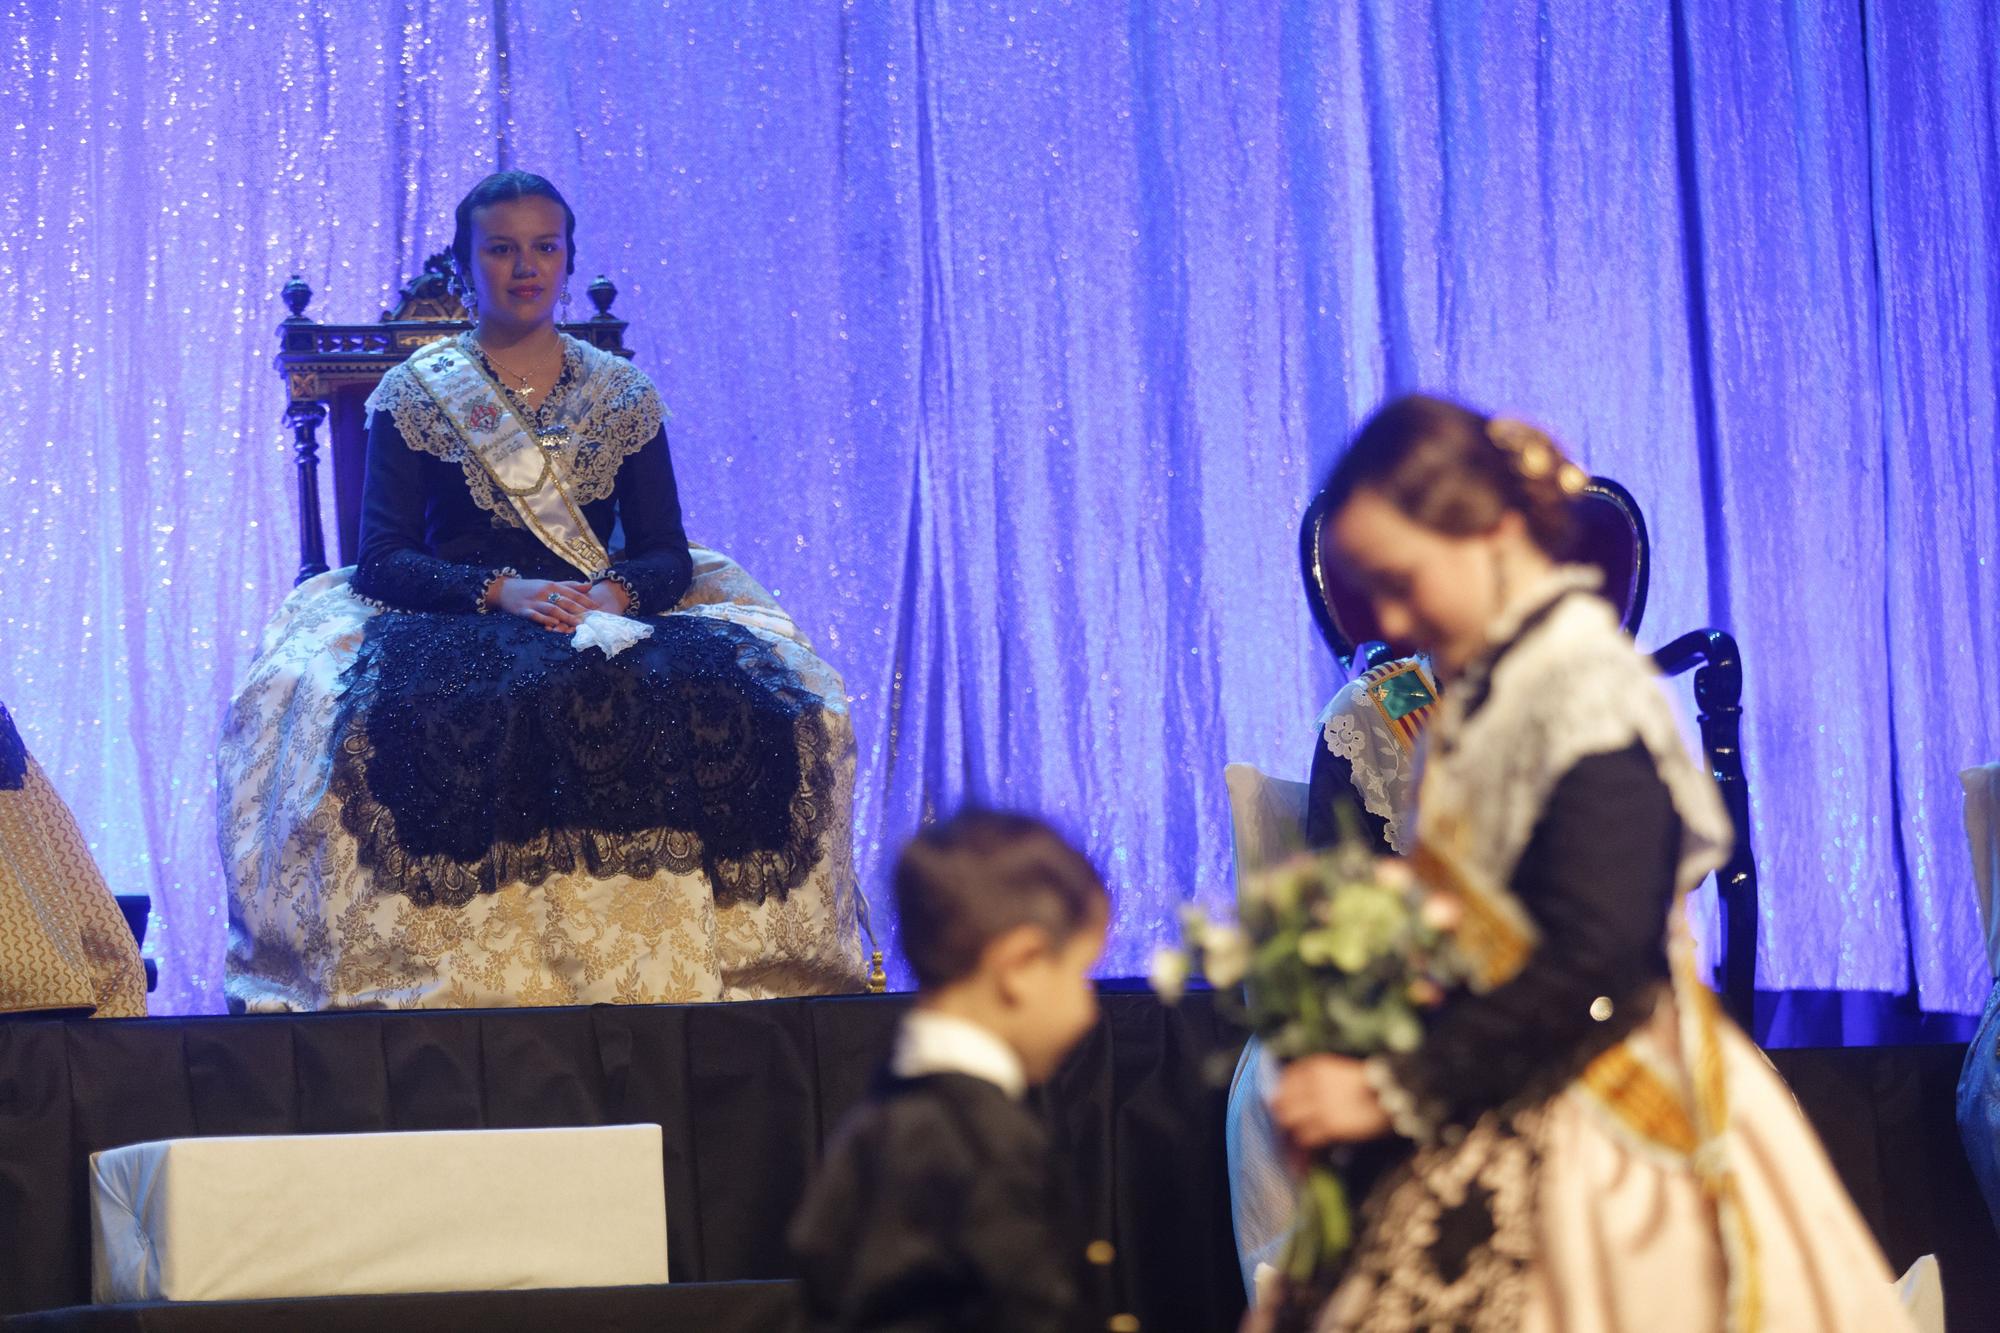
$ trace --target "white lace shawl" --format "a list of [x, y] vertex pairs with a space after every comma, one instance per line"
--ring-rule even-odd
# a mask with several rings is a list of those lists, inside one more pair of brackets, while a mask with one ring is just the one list
[[[555, 455], [572, 497], [580, 506], [611, 495], [620, 465], [658, 432], [666, 415], [661, 400], [647, 376], [629, 361], [561, 333], [567, 383], [538, 417], [542, 426], [568, 426], [569, 435]], [[390, 369], [365, 403], [371, 424], [375, 412], [388, 411], [408, 446], [446, 462], [458, 462], [474, 501], [501, 526], [522, 527], [519, 517], [405, 363]], [[468, 345], [471, 333], [461, 333], [456, 340]]]
[[1687, 894], [1725, 859], [1734, 833], [1711, 773], [1691, 755], [1654, 666], [1629, 642], [1608, 603], [1581, 590], [1594, 585], [1595, 574], [1569, 567], [1527, 594], [1489, 634], [1490, 642], [1505, 643], [1534, 612], [1557, 601], [1551, 613], [1497, 660], [1484, 704], [1468, 719], [1463, 706], [1481, 692], [1483, 668], [1477, 667], [1445, 693], [1427, 737], [1418, 826], [1420, 842], [1436, 840], [1460, 870], [1518, 910], [1507, 887], [1555, 784], [1581, 759], [1644, 744], [1683, 824], [1676, 890]]
[[[1609, 604], [1587, 592], [1600, 581], [1596, 572], [1569, 566], [1529, 590], [1488, 629], [1487, 642], [1505, 645], [1537, 611], [1554, 608], [1491, 666], [1477, 664], [1444, 694], [1425, 737], [1419, 781], [1418, 855], [1467, 899], [1467, 927], [1460, 928], [1482, 970], [1494, 958], [1517, 960], [1472, 982], [1477, 991], [1502, 982], [1540, 941], [1533, 920], [1510, 890], [1515, 870], [1556, 785], [1581, 759], [1644, 744], [1683, 825], [1676, 877], [1676, 902], [1725, 860], [1734, 832], [1711, 774], [1692, 757], [1652, 662], [1634, 648]], [[1399, 1085], [1388, 1061], [1378, 1057], [1368, 1061], [1369, 1077], [1399, 1133], [1425, 1143], [1436, 1133], [1433, 1114]], [[1495, 930], [1517, 938], [1489, 955], [1479, 938], [1491, 941]], [[1672, 954], [1685, 954], [1686, 941], [1665, 922]], [[1702, 1039], [1695, 1009], [1684, 1011], [1691, 1041]], [[1484, 693], [1486, 699], [1468, 719], [1465, 704]]]
[[1364, 674], [1347, 683], [1327, 705], [1319, 720], [1320, 735], [1327, 750], [1352, 764], [1354, 789], [1369, 813], [1386, 821], [1385, 837], [1392, 851], [1406, 856], [1413, 848], [1412, 836], [1418, 768], [1415, 752], [1401, 744], [1379, 708], [1368, 697]]

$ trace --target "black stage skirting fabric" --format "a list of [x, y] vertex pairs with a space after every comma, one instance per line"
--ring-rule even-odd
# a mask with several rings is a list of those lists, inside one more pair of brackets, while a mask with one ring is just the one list
[[[692, 1006], [453, 1011], [107, 1021], [23, 1019], [0, 1023], [0, 1314], [76, 1305], [89, 1301], [88, 1154], [129, 1143], [187, 1136], [658, 1123], [663, 1127], [670, 1272], [675, 1283], [788, 1277], [782, 1233], [825, 1138], [865, 1090], [908, 999], [883, 996]], [[1120, 1285], [1147, 1330], [1231, 1328], [1244, 1303], [1231, 1242], [1222, 1134], [1224, 1089], [1204, 1081], [1212, 1055], [1226, 1068], [1239, 1044], [1201, 996], [1172, 1010], [1141, 994], [1107, 994], [1099, 1027], [1047, 1092], [1059, 1133], [1075, 1158], [1095, 1227], [1118, 1246]]]
[[416, 1294], [283, 1300], [136, 1304], [77, 1308], [21, 1315], [0, 1322], [6, 1333], [317, 1333], [349, 1333], [353, 1330], [421, 1330], [425, 1333], [545, 1333], [549, 1330], [588, 1330], [595, 1333], [780, 1333], [804, 1327], [793, 1284], [776, 1281], [502, 1292]]
[[[99, 1021], [21, 1018], [0, 1023], [0, 1315], [78, 1305], [89, 1301], [88, 1154], [134, 1142], [187, 1136], [555, 1126], [647, 1122], [663, 1125], [671, 1278], [681, 1284], [788, 1277], [781, 1233], [828, 1133], [863, 1093], [908, 999], [890, 995], [721, 1005]], [[1231, 1329], [1243, 1305], [1231, 1235], [1223, 1147], [1224, 1084], [1240, 1043], [1201, 993], [1170, 1010], [1143, 993], [1109, 993], [1100, 1026], [1045, 1093], [1059, 1135], [1073, 1155], [1095, 1227], [1117, 1245], [1119, 1295], [1150, 1333]], [[1963, 1047], [1921, 1046], [1774, 1053], [1896, 1269], [1933, 1251], [1940, 1256], [1955, 1329], [2000, 1329], [2000, 1246], [1970, 1178], [1953, 1125], [1953, 1090]], [[657, 1299], [657, 1288], [568, 1295], [572, 1299]], [[118, 1327], [166, 1327], [156, 1306]], [[556, 1299], [515, 1292], [495, 1299]]]
[[1967, 1047], [1962, 1044], [1773, 1050], [1769, 1054], [1819, 1134], [1839, 1174], [1898, 1274], [1923, 1254], [1936, 1254], [1942, 1270], [1949, 1326], [1953, 1333], [1992, 1333], [2000, 1328], [2000, 1239], [1971, 1173], [1956, 1127], [1956, 1085]]

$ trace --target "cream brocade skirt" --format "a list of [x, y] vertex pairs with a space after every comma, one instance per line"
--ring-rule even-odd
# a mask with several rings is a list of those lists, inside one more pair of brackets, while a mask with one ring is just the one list
[[458, 906], [419, 907], [403, 895], [378, 890], [342, 822], [330, 779], [341, 674], [353, 659], [372, 609], [348, 591], [349, 570], [330, 571], [295, 588], [265, 631], [262, 648], [229, 712], [218, 756], [219, 837], [230, 903], [226, 990], [231, 1009], [271, 1012], [348, 1008], [480, 1007], [711, 1001], [859, 991], [867, 984], [851, 855], [854, 743], [843, 682], [766, 591], [729, 558], [695, 546], [695, 582], [674, 614], [721, 618], [749, 628], [822, 701], [835, 778], [820, 859], [785, 897], [718, 907], [705, 875], [662, 872], [649, 877], [554, 875], [537, 885], [511, 884]]
[[[1731, 1327], [1732, 1283], [1754, 1274], [1758, 1329], [1802, 1333], [1895, 1333], [1912, 1328], [1881, 1250], [1841, 1184], [1816, 1135], [1771, 1063], [1725, 1019], [1718, 1026], [1730, 1105], [1726, 1149], [1750, 1245], [1725, 1247], [1718, 1210], [1688, 1161], [1639, 1138], [1578, 1082], [1543, 1107], [1527, 1195], [1532, 1199], [1521, 1248], [1527, 1261], [1507, 1297], [1475, 1312], [1467, 1327], [1518, 1329], [1526, 1333], [1717, 1333]], [[1319, 1322], [1320, 1331], [1429, 1326], [1382, 1319], [1365, 1279], [1351, 1278], [1338, 1289]], [[1652, 1059], [1674, 1061], [1673, 1003], [1665, 999], [1637, 1042]], [[1390, 1239], [1389, 1246], [1422, 1240], [1422, 1234]]]

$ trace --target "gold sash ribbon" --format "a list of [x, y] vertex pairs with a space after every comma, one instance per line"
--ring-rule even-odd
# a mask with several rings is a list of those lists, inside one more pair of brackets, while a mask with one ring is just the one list
[[408, 368], [527, 527], [547, 548], [591, 580], [600, 577], [610, 565], [609, 556], [572, 499], [561, 475], [560, 460], [513, 411], [503, 393], [474, 358], [453, 339], [427, 345], [409, 359]]

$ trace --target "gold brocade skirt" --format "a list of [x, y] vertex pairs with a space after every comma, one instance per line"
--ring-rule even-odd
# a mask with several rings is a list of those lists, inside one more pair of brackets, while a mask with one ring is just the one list
[[22, 788], [0, 791], [0, 1012], [82, 1010], [106, 1017], [138, 1017], [146, 1014], [145, 975], [136, 942], [90, 854], [73, 816], [30, 756]]
[[462, 905], [420, 905], [379, 885], [341, 816], [341, 796], [330, 782], [343, 682], [375, 609], [349, 592], [350, 569], [330, 571], [294, 588], [268, 628], [262, 647], [230, 709], [218, 749], [219, 838], [230, 907], [225, 995], [232, 1009], [254, 1012], [695, 1002], [859, 992], [869, 983], [850, 837], [855, 757], [844, 683], [765, 590], [725, 556], [696, 547], [694, 585], [674, 614], [727, 621], [755, 633], [824, 703], [828, 750], [821, 756], [834, 768], [827, 836], [802, 881], [786, 897], [719, 903], [704, 872], [594, 875], [587, 867], [475, 895]]

